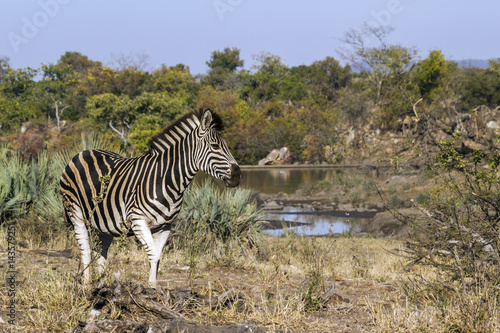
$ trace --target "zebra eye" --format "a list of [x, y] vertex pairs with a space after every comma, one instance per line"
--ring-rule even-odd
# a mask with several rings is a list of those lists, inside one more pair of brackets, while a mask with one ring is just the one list
[[219, 145], [215, 143], [211, 143], [211, 147], [214, 149], [219, 149]]

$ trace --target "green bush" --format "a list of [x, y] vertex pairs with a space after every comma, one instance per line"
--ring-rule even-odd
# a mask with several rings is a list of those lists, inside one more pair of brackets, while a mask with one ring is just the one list
[[238, 188], [223, 190], [216, 187], [210, 180], [201, 185], [194, 183], [187, 189], [184, 195], [184, 202], [182, 210], [178, 219], [172, 230], [170, 242], [174, 247], [185, 249], [190, 252], [205, 253], [218, 259], [228, 253], [241, 254], [261, 243], [261, 235], [260, 231], [263, 223], [259, 218], [261, 214], [257, 207], [256, 193], [249, 190]]

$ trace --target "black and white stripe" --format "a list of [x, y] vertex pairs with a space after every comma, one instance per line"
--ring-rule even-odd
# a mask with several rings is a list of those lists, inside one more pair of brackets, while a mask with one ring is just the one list
[[225, 182], [226, 186], [237, 186], [241, 178], [240, 169], [219, 132], [222, 128], [222, 120], [208, 109], [205, 112], [194, 112], [186, 115], [150, 139], [150, 152], [137, 158], [125, 158], [115, 153], [102, 150], [90, 150], [79, 153], [67, 165], [61, 177], [60, 186], [66, 217], [74, 225], [76, 237], [82, 252], [82, 260], [84, 267], [84, 282], [89, 283], [91, 254], [87, 224], [98, 230], [101, 243], [101, 254], [98, 267], [102, 272], [112, 238], [124, 234], [135, 235], [147, 251], [151, 268], [149, 282], [155, 288], [157, 271], [160, 255], [170, 232], [170, 222], [177, 216], [182, 204], [183, 192], [199, 170]]

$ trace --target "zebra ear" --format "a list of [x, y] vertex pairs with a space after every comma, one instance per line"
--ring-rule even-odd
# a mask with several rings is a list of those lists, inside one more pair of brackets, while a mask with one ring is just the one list
[[212, 121], [212, 115], [211, 111], [207, 109], [204, 113], [201, 120], [201, 126], [203, 130], [207, 130], [210, 128]]

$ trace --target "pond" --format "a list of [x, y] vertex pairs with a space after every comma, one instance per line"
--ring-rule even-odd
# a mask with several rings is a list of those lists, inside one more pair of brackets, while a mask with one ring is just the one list
[[[262, 193], [271, 194], [285, 193], [290, 195], [301, 188], [309, 188], [321, 181], [332, 182], [336, 177], [349, 175], [351, 173], [358, 173], [362, 177], [374, 177], [373, 173], [353, 168], [313, 167], [302, 167], [268, 167], [264, 168], [248, 167], [242, 167], [243, 178], [240, 186]], [[367, 223], [374, 214], [362, 214], [354, 217], [352, 212], [325, 212], [308, 210], [301, 207], [284, 207], [284, 210], [264, 212], [263, 220], [272, 221], [270, 228], [264, 231], [269, 234], [278, 236], [288, 232], [293, 232], [299, 235], [325, 235], [331, 233], [360, 232], [363, 224]], [[208, 176], [204, 175], [200, 179]]]
[[306, 187], [314, 185], [319, 181], [330, 181], [340, 173], [346, 172], [346, 169], [332, 168], [319, 168], [315, 167], [305, 168], [268, 168], [242, 168], [243, 177], [241, 186], [258, 191], [261, 193], [285, 193], [290, 194], [302, 187]]
[[298, 235], [317, 235], [338, 234], [352, 232], [360, 232], [367, 218], [373, 217], [374, 214], [355, 215], [349, 212], [321, 211], [309, 211], [299, 207], [285, 207], [282, 211], [276, 212], [277, 211], [265, 212], [264, 219], [272, 222], [269, 227], [265, 230], [266, 233], [274, 236], [280, 236], [290, 232]]

